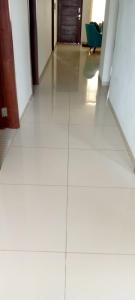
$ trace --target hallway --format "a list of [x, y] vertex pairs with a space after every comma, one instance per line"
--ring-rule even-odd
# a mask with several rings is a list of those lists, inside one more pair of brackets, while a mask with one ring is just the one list
[[98, 77], [99, 59], [99, 53], [89, 56], [88, 49], [78, 46], [58, 45], [47, 66], [41, 82], [27, 108], [21, 122], [21, 129], [17, 131], [2, 167], [0, 174], [0, 299], [5, 300], [38, 300], [65, 300], [130, 300], [135, 300], [135, 237], [134, 233], [135, 225], [135, 177], [133, 173], [133, 167], [117, 124], [107, 100], [107, 88], [101, 87]]

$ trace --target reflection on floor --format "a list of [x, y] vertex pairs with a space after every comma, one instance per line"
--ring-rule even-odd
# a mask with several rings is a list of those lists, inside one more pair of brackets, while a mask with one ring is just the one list
[[12, 142], [14, 135], [15, 137], [16, 130], [4, 129], [5, 130], [0, 129], [0, 168], [2, 164], [10, 146]]
[[99, 58], [98, 54], [90, 56], [87, 49], [82, 49], [78, 46], [66, 46], [57, 47], [50, 61], [43, 79], [33, 98], [23, 118], [21, 125], [3, 165], [0, 175], [0, 299], [5, 300], [11, 299], [30, 300], [36, 299], [83, 300], [106, 300], [110, 299], [129, 300], [135, 299], [135, 195], [135, 181], [131, 163], [120, 132], [106, 99], [107, 89], [101, 87], [98, 78]]

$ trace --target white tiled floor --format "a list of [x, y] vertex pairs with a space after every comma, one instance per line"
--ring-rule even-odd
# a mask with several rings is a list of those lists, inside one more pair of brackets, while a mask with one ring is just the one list
[[80, 300], [108, 300], [108, 299], [112, 300], [116, 299], [117, 300], [125, 300], [129, 299], [134, 300], [135, 298], [135, 256], [106, 255], [94, 255], [68, 254], [67, 259], [67, 295], [66, 299], [69, 300], [79, 299]]
[[39, 124], [38, 128], [36, 124], [28, 124], [23, 126], [18, 133], [15, 138], [14, 145], [19, 146], [30, 147], [34, 147], [63, 148], [67, 149], [68, 147], [68, 126], [63, 124], [59, 124], [52, 123], [48, 124], [45, 124], [43, 127], [43, 124]]
[[51, 300], [72, 300], [76, 299], [81, 300], [135, 300], [135, 295], [135, 177], [133, 173], [133, 167], [129, 157], [121, 134], [109, 105], [106, 101], [107, 89], [100, 86], [98, 75], [99, 53], [88, 57], [88, 50], [75, 46], [57, 46], [50, 61], [43, 79], [25, 113], [22, 122], [0, 172], [0, 299], [5, 300], [42, 300], [46, 299]]
[[6, 155], [12, 143], [14, 137], [16, 133], [16, 130], [8, 129], [3, 129], [5, 130], [0, 129], [0, 169], [1, 167], [1, 166]]
[[122, 189], [98, 188], [85, 188], [73, 187], [69, 189], [68, 219], [68, 252], [95, 253], [112, 253], [131, 254], [135, 254], [135, 241], [134, 237], [135, 223], [135, 190]]
[[84, 125], [80, 124], [82, 125], [71, 125], [70, 128], [70, 132], [69, 147], [72, 149], [80, 149], [84, 150], [91, 149], [110, 150], [108, 149], [115, 150], [124, 150], [125, 146], [123, 140], [119, 131], [117, 127], [105, 126], [94, 126]]
[[88, 150], [84, 151], [76, 149], [77, 150], [69, 150], [69, 185], [76, 186], [88, 186], [93, 187], [91, 186], [102, 187], [130, 187], [135, 188], [135, 177], [132, 170], [132, 165], [130, 161], [129, 157], [126, 151], [114, 151], [110, 150], [106, 151], [93, 150], [89, 151]]
[[63, 300], [65, 282], [64, 281], [65, 275], [65, 271], [64, 264], [65, 258], [64, 254], [48, 253], [27, 253], [29, 252], [20, 253], [14, 252], [10, 253], [1, 252], [0, 255], [0, 299], [6, 300], [9, 299], [18, 299], [22, 300], [26, 299], [31, 300], [45, 299], [52, 300], [56, 299]]
[[66, 210], [67, 192], [66, 187], [62, 187], [32, 186], [26, 185], [22, 186], [18, 185], [8, 185], [6, 186], [0, 186], [0, 225], [0, 249], [12, 250], [41, 251], [52, 251], [65, 252], [66, 237], [65, 234], [66, 228], [66, 224], [65, 220]]

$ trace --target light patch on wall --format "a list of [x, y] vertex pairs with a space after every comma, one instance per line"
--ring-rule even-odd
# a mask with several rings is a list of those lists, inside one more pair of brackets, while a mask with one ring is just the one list
[[92, 15], [92, 21], [94, 21], [98, 23], [102, 23], [104, 20], [105, 10], [106, 0], [93, 0]]

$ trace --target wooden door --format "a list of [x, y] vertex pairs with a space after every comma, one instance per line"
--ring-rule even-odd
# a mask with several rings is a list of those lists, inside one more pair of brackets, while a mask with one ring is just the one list
[[8, 0], [0, 0], [0, 128], [18, 128], [19, 126], [19, 122], [18, 107], [17, 103], [16, 84], [15, 76], [14, 59], [13, 46], [12, 35], [10, 18], [9, 13], [9, 9]]
[[81, 41], [81, 35], [82, 15], [82, 4], [83, 0], [59, 0], [58, 3], [58, 40], [59, 42], [68, 43], [80, 43]]

